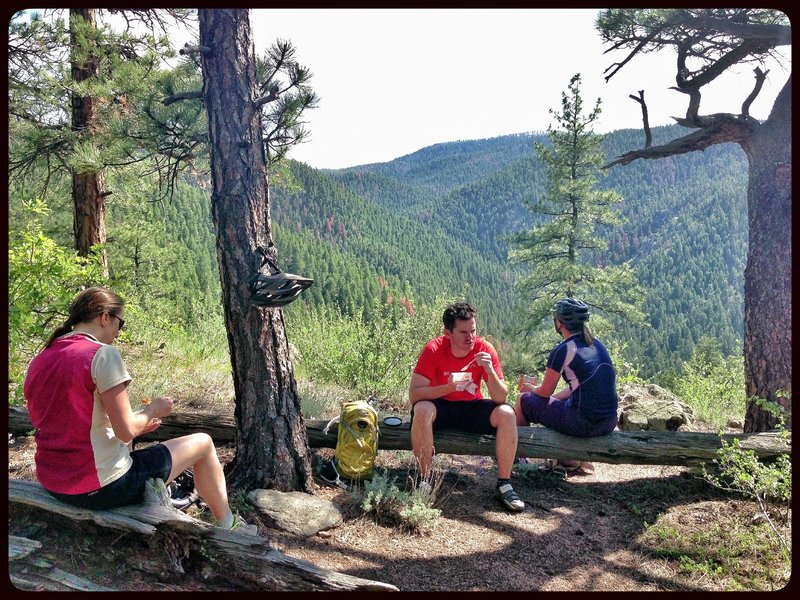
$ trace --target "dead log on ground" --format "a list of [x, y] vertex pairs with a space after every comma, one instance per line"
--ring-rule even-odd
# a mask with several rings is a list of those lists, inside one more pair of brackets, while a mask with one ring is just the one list
[[[615, 431], [607, 436], [584, 439], [564, 435], [544, 427], [519, 427], [518, 457], [568, 459], [617, 464], [644, 464], [690, 466], [714, 460], [723, 440], [730, 444], [735, 437], [743, 449], [753, 450], [759, 459], [768, 460], [791, 452], [791, 447], [775, 432], [723, 434], [683, 431]], [[196, 431], [205, 431], [219, 444], [234, 443], [235, 425], [232, 417], [191, 413], [176, 413], [165, 418], [159, 429], [140, 437], [136, 441], [161, 441]], [[434, 444], [437, 453], [485, 456], [494, 456], [494, 436], [478, 435], [455, 431], [448, 431], [435, 434]], [[411, 450], [410, 424], [405, 422], [398, 427], [382, 426], [380, 430], [379, 448], [383, 450]], [[328, 433], [322, 433], [328, 422], [324, 420], [307, 420], [305, 423], [311, 448], [335, 448], [337, 436], [337, 425], [332, 425]], [[25, 408], [9, 408], [9, 432], [26, 434], [32, 427]]]
[[[113, 591], [112, 589], [98, 585], [84, 578], [62, 570], [54, 566], [47, 560], [33, 556], [41, 547], [40, 542], [23, 537], [9, 535], [9, 579], [16, 588], [27, 591]], [[16, 567], [18, 563], [23, 563], [18, 573]]]
[[[150, 480], [144, 504], [103, 511], [91, 511], [68, 505], [52, 497], [37, 482], [9, 479], [10, 519], [15, 504], [24, 504], [80, 521], [91, 521], [102, 527], [137, 533], [141, 535], [173, 537], [177, 531], [184, 550], [202, 554], [208, 568], [221, 578], [235, 583], [235, 587], [266, 591], [397, 591], [396, 586], [323, 569], [307, 561], [292, 558], [273, 548], [266, 538], [223, 529], [193, 518], [173, 508], [170, 504], [163, 483]], [[215, 548], [216, 552], [208, 552], [209, 546]]]
[[[730, 444], [734, 438], [740, 439], [741, 448], [753, 450], [760, 459], [773, 459], [782, 454], [790, 454], [791, 449], [776, 432], [719, 435], [712, 433], [677, 431], [615, 431], [606, 436], [591, 438], [579, 438], [568, 436], [542, 426], [526, 427], [520, 425], [517, 457], [567, 459], [617, 464], [696, 465], [713, 460], [723, 440]], [[494, 456], [494, 436], [473, 434], [456, 431], [446, 431], [434, 434], [434, 445], [437, 454], [453, 454], [483, 456]], [[396, 427], [383, 426], [380, 431], [379, 449], [411, 450], [409, 422]], [[337, 431], [333, 425], [327, 435], [323, 432], [328, 421], [305, 421], [311, 447], [335, 448]]]

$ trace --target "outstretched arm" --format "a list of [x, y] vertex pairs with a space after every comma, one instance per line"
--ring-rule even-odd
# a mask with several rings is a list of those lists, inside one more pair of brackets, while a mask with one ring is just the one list
[[142, 434], [156, 429], [161, 421], [154, 421], [158, 418], [169, 415], [172, 411], [173, 399], [168, 397], [159, 397], [155, 399], [140, 412], [133, 412], [129, 401], [125, 382], [117, 385], [100, 394], [102, 404], [108, 415], [113, 430], [116, 437], [126, 444]]

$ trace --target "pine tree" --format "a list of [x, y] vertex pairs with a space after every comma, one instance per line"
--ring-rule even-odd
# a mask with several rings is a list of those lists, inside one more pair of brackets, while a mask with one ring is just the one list
[[[153, 71], [161, 56], [169, 53], [169, 43], [149, 35], [135, 35], [129, 32], [116, 33], [99, 21], [101, 15], [115, 9], [69, 9], [67, 22], [64, 18], [65, 9], [58, 9], [43, 17], [40, 13], [24, 11], [16, 14], [9, 27], [9, 128], [11, 132], [9, 154], [9, 177], [38, 186], [30, 193], [47, 198], [46, 192], [65, 175], [71, 179], [74, 210], [74, 239], [78, 254], [85, 257], [97, 250], [107, 275], [108, 267], [105, 247], [107, 198], [115, 191], [109, 181], [109, 171], [123, 171], [143, 162], [142, 156], [135, 156], [138, 142], [126, 131], [133, 118], [132, 105], [150, 84]], [[130, 27], [134, 21], [157, 22], [162, 29], [165, 25], [154, 11], [142, 9], [125, 16]], [[183, 11], [164, 11], [164, 16], [180, 21], [185, 18]]]
[[622, 222], [617, 207], [622, 198], [614, 190], [597, 190], [604, 157], [601, 149], [602, 137], [592, 131], [601, 111], [599, 98], [591, 113], [585, 114], [580, 90], [581, 76], [577, 74], [571, 78], [567, 92], [562, 92], [561, 112], [550, 110], [558, 126], [549, 126], [547, 134], [549, 145], [537, 143], [535, 147], [548, 172], [544, 194], [536, 194], [537, 200], [528, 201], [529, 210], [545, 218], [540, 224], [511, 236], [512, 249], [508, 255], [513, 262], [529, 264], [530, 272], [519, 280], [517, 286], [523, 313], [522, 330], [527, 336], [542, 330], [554, 303], [562, 297], [578, 297], [604, 312], [623, 316], [636, 321], [643, 321], [643, 315], [636, 303], [640, 295], [634, 274], [629, 264], [598, 266], [598, 260], [607, 246], [606, 237], [600, 235], [600, 228], [610, 228]]
[[[627, 57], [608, 68], [607, 81], [637, 55], [670, 48], [677, 52], [675, 89], [688, 96], [685, 118], [672, 117], [691, 132], [661, 144], [651, 145], [649, 126], [645, 118], [645, 148], [626, 152], [607, 165], [628, 164], [641, 158], [668, 160], [679, 154], [708, 150], [713, 145], [733, 142], [741, 147], [748, 159], [748, 250], [744, 281], [745, 318], [743, 347], [748, 401], [744, 432], [764, 431], [775, 427], [781, 419], [761, 399], [791, 413], [792, 349], [792, 266], [791, 245], [786, 242], [792, 238], [792, 139], [792, 80], [790, 72], [767, 120], [762, 122], [749, 114], [750, 106], [760, 92], [769, 71], [761, 68], [769, 58], [788, 65], [778, 49], [792, 44], [792, 30], [789, 17], [782, 11], [770, 8], [708, 9], [608, 9], [599, 14], [596, 25], [609, 49], [628, 50]], [[731, 102], [739, 113], [701, 114], [702, 89], [731, 68], [756, 63], [752, 90], [742, 89], [740, 97], [731, 96]], [[640, 103], [646, 112], [642, 89]]]

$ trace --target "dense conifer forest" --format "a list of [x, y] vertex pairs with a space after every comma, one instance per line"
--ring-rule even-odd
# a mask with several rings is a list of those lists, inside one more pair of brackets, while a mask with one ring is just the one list
[[[332, 171], [313, 169], [302, 163], [288, 161], [289, 175], [271, 189], [272, 215], [282, 269], [314, 278], [316, 283], [303, 295], [303, 302], [286, 310], [299, 313], [311, 306], [331, 305], [346, 315], [372, 318], [375, 298], [413, 310], [414, 305], [463, 296], [480, 307], [482, 330], [513, 345], [516, 315], [513, 285], [521, 267], [509, 264], [507, 236], [533, 218], [525, 204], [541, 192], [543, 173], [532, 146], [544, 136], [522, 134], [491, 139], [439, 144], [389, 162]], [[681, 367], [703, 336], [715, 336], [724, 355], [735, 355], [741, 351], [743, 309], [742, 288], [747, 239], [746, 208], [746, 162], [738, 146], [716, 146], [705, 152], [609, 169], [602, 186], [622, 194], [623, 226], [605, 232], [610, 248], [594, 259], [599, 266], [631, 260], [646, 292], [645, 308], [649, 326], [636, 328], [614, 319], [612, 337], [626, 343], [626, 356], [644, 378]], [[153, 211], [175, 234], [170, 245], [186, 264], [172, 273], [175, 288], [192, 292], [174, 294], [180, 305], [192, 298], [216, 298], [218, 286], [213, 234], [206, 195], [198, 186], [184, 185], [171, 203]], [[605, 146], [609, 158], [641, 143], [641, 131], [627, 130], [606, 135]], [[653, 130], [656, 138], [674, 135], [669, 126]]]

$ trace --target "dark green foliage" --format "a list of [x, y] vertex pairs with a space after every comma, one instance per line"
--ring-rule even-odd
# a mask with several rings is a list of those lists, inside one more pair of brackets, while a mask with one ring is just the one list
[[[544, 168], [534, 157], [533, 144], [544, 137], [530, 135], [439, 145], [401, 159], [402, 169], [393, 163], [360, 167], [358, 172], [321, 172], [294, 161], [285, 162], [289, 173], [273, 178], [272, 203], [273, 231], [281, 269], [314, 278], [315, 284], [287, 309], [287, 319], [298, 318], [306, 309], [327, 307], [369, 322], [375, 318], [377, 306], [389, 303], [406, 313], [440, 301], [441, 297], [465, 297], [479, 307], [481, 331], [509, 343], [509, 359], [514, 345], [513, 287], [520, 270], [503, 259], [509, 250], [508, 235], [537, 221], [523, 205], [543, 192]], [[600, 188], [614, 188], [621, 194], [622, 229], [603, 231], [609, 248], [598, 255], [598, 264], [618, 264], [630, 260], [646, 293], [645, 305], [653, 327], [630, 327], [624, 322], [612, 322], [614, 336], [623, 343], [625, 356], [646, 378], [665, 370], [679, 371], [703, 335], [714, 334], [724, 357], [741, 352], [743, 309], [743, 268], [746, 252], [746, 163], [740, 149], [724, 144], [700, 153], [655, 161], [638, 161], [623, 169], [611, 169]], [[186, 328], [220, 309], [219, 276], [208, 192], [185, 181], [170, 204], [153, 201], [160, 195], [140, 182], [120, 181], [109, 203], [109, 260], [112, 282], [147, 311]], [[64, 247], [71, 247], [71, 205], [54, 201], [43, 222], [44, 231]], [[438, 151], [444, 154], [437, 162], [453, 172], [460, 156], [471, 156], [462, 187], [453, 186], [451, 172], [439, 184], [429, 172], [425, 185], [419, 184], [423, 163], [433, 161]], [[606, 135], [604, 142], [606, 157], [641, 143], [641, 131], [625, 130]], [[19, 207], [26, 194], [15, 191], [9, 204], [11, 227], [24, 227]], [[676, 127], [654, 128], [655, 139], [674, 137]], [[490, 157], [479, 176], [474, 175], [481, 149]], [[510, 160], [503, 163], [494, 158], [506, 152]], [[406, 206], [400, 201], [404, 195], [414, 199]], [[412, 173], [408, 181], [401, 180], [400, 172]], [[448, 190], [438, 197], [432, 189]]]
[[[402, 214], [356, 195], [330, 177], [299, 163], [291, 163], [294, 178], [300, 185], [302, 191], [289, 193], [277, 188], [272, 194], [274, 221], [293, 233], [305, 235], [304, 239], [316, 242], [314, 254], [342, 253], [357, 264], [362, 261], [371, 266], [376, 278], [375, 284], [386, 289], [386, 294], [429, 302], [438, 296], [463, 296], [480, 308], [482, 328], [497, 333], [510, 318], [512, 274], [506, 265], [484, 256], [466, 243], [454, 240], [435, 221], [424, 222]], [[371, 297], [362, 295], [339, 277], [322, 280], [313, 269], [295, 260], [301, 274], [317, 279], [320, 284], [319, 292], [329, 299], [332, 288], [345, 297], [357, 293], [358, 306], [364, 307], [371, 303]], [[321, 257], [319, 268], [328, 269], [328, 261]], [[344, 313], [353, 312], [346, 306], [341, 306]]]
[[[480, 308], [481, 330], [514, 343], [513, 285], [520, 271], [503, 259], [509, 248], [507, 236], [538, 217], [524, 208], [524, 200], [535, 200], [544, 185], [544, 168], [533, 156], [533, 142], [541, 136], [513, 136], [512, 148], [525, 138], [530, 151], [485, 179], [474, 181], [438, 197], [432, 196], [430, 190], [399, 181], [395, 172], [388, 181], [385, 172], [393, 172], [387, 165], [373, 173], [372, 166], [361, 167], [358, 176], [351, 169], [329, 174], [289, 160], [288, 165], [295, 184], [290, 191], [275, 186], [272, 191], [272, 216], [281, 269], [314, 278], [316, 283], [302, 295], [302, 304], [334, 306], [344, 314], [372, 319], [374, 298], [406, 304], [407, 309], [441, 296], [466, 296]], [[740, 352], [743, 320], [743, 267], [746, 255], [746, 165], [742, 151], [731, 145], [713, 146], [704, 153], [630, 164], [626, 169], [611, 169], [601, 183], [601, 189], [614, 188], [623, 196], [621, 229], [604, 231], [609, 247], [597, 256], [598, 265], [630, 261], [646, 294], [645, 305], [652, 327], [629, 326], [623, 319], [611, 322], [615, 338], [625, 343], [625, 358], [638, 366], [641, 376], [649, 377], [668, 369], [679, 370], [702, 336], [713, 332], [725, 357]], [[185, 216], [187, 223], [199, 218], [185, 233], [175, 229], [185, 244], [190, 245], [201, 295], [218, 296], [218, 274], [208, 209], [197, 199], [193, 207], [200, 212]], [[604, 136], [606, 157], [618, 154], [622, 148], [635, 147], [641, 140], [641, 131], [626, 130]], [[501, 150], [510, 148], [503, 138], [475, 142], [474, 152], [464, 150], [471, 142], [456, 143], [468, 155], [496, 143]], [[404, 208], [390, 198], [408, 188], [417, 203]], [[653, 129], [654, 139], [674, 137], [677, 127], [662, 127]], [[411, 156], [403, 158], [405, 171], [414, 172]], [[356, 190], [373, 190], [363, 196], [342, 182], [352, 183]], [[435, 146], [449, 156], [448, 144]], [[432, 150], [419, 154], [430, 159]]]
[[539, 337], [540, 352], [546, 352], [551, 345], [548, 339], [541, 340], [541, 333], [552, 334], [551, 306], [562, 297], [578, 297], [606, 315], [615, 315], [640, 326], [644, 319], [639, 307], [641, 296], [631, 265], [627, 262], [610, 264], [603, 260], [608, 244], [602, 233], [614, 233], [622, 223], [619, 206], [622, 198], [616, 190], [600, 190], [603, 162], [602, 137], [592, 131], [601, 111], [599, 97], [591, 112], [584, 111], [580, 88], [581, 77], [578, 73], [571, 78], [567, 91], [562, 92], [562, 107], [560, 112], [550, 109], [556, 123], [548, 128], [547, 143], [536, 143], [536, 151], [546, 170], [546, 181], [538, 186], [545, 188], [536, 200], [527, 202], [531, 212], [541, 217], [540, 222], [510, 236], [513, 247], [509, 255], [511, 261], [523, 264], [525, 271], [517, 285], [521, 310], [521, 325], [526, 334]]
[[[730, 143], [709, 148], [706, 152], [653, 161], [637, 161], [622, 169], [610, 169], [598, 188], [616, 190], [623, 198], [620, 208], [624, 223], [616, 230], [598, 228], [608, 241], [608, 249], [597, 254], [597, 265], [617, 265], [629, 260], [645, 292], [645, 308], [653, 327], [629, 326], [624, 320], [611, 320], [615, 336], [626, 343], [625, 357], [639, 367], [641, 376], [650, 377], [665, 369], [679, 369], [703, 334], [714, 333], [725, 356], [740, 353], [743, 322], [743, 271], [747, 248], [746, 161], [740, 149]], [[545, 136], [527, 135], [468, 142], [438, 145], [388, 163], [336, 171], [336, 177], [387, 206], [397, 206], [398, 190], [417, 189], [405, 195], [413, 199], [403, 213], [416, 215], [418, 221], [440, 226], [447, 235], [478, 251], [484, 258], [496, 258], [494, 264], [515, 282], [520, 273], [501, 258], [508, 253], [508, 235], [540, 219], [524, 210], [524, 200], [536, 201], [544, 188], [544, 169], [533, 157], [533, 145]], [[517, 159], [483, 179], [470, 181], [471, 170], [465, 168], [465, 185], [453, 189], [447, 174], [436, 185], [418, 175], [428, 167], [413, 162], [430, 163], [435, 157], [435, 149], [447, 156], [469, 155], [478, 149], [501, 149]], [[627, 149], [643, 145], [644, 137], [640, 130], [621, 130], [604, 136], [603, 149], [606, 157], [617, 156]], [[682, 128], [677, 125], [653, 128], [653, 144], [677, 137]], [[494, 332], [511, 338], [514, 327], [513, 315], [504, 311], [505, 319]], [[391, 174], [392, 184], [381, 188], [382, 179]], [[450, 191], [437, 197], [430, 191], [437, 188]], [[527, 156], [517, 145], [527, 139]], [[485, 272], [470, 283], [476, 288]], [[401, 180], [400, 173], [410, 173], [410, 180]], [[413, 186], [409, 183], [424, 180], [424, 185]], [[451, 279], [442, 268], [442, 277]]]

